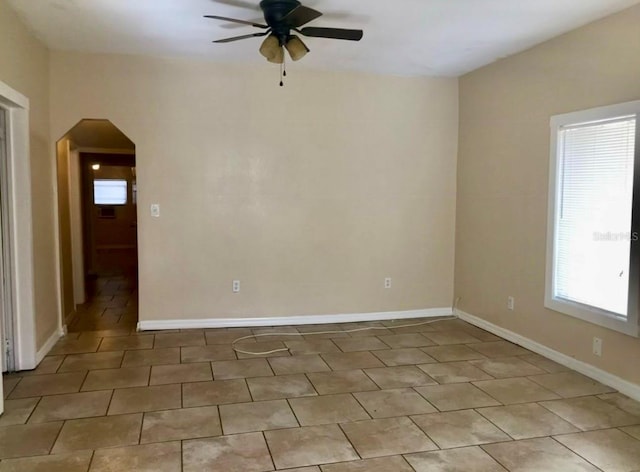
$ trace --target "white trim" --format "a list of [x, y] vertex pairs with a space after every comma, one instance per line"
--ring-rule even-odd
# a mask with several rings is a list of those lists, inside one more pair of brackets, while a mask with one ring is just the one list
[[483, 319], [460, 310], [456, 310], [456, 315], [461, 319], [467, 322], [532, 351], [608, 386], [614, 388], [625, 395], [637, 401], [640, 401], [640, 385], [628, 381], [594, 366], [562, 353], [514, 332], [498, 326]]
[[[553, 116], [550, 120], [551, 133], [550, 140], [549, 177], [547, 220], [547, 233], [545, 287], [544, 306], [554, 311], [580, 319], [619, 332], [635, 337], [640, 337], [640, 321], [638, 311], [636, 294], [629, 292], [629, 307], [627, 320], [598, 308], [555, 297], [553, 289], [556, 259], [555, 250], [556, 221], [559, 210], [559, 189], [556, 182], [561, 172], [561, 149], [563, 144], [559, 134], [562, 127], [568, 125], [595, 122], [622, 116], [636, 115], [640, 119], [640, 100], [628, 102], [584, 110]], [[630, 277], [636, 275], [632, 266]], [[636, 159], [640, 151], [636, 150]], [[640, 135], [636, 141], [640, 142]], [[633, 249], [631, 256], [633, 258]]]
[[592, 122], [602, 120], [616, 116], [633, 115], [639, 113], [640, 109], [640, 100], [594, 108], [586, 110], [581, 110], [553, 116], [550, 121], [552, 129], [556, 129], [562, 126], [571, 124]]
[[259, 317], [227, 318], [156, 320], [140, 321], [137, 327], [138, 331], [180, 329], [192, 329], [215, 328], [273, 326], [342, 323], [417, 318], [451, 316], [453, 310], [449, 307], [437, 308], [402, 311], [344, 314], [310, 315], [275, 317]]
[[6, 84], [0, 80], [0, 96], [11, 102], [16, 106], [20, 108], [28, 110], [29, 108], [29, 102], [28, 98], [18, 92], [10, 87]]
[[66, 331], [66, 325], [65, 327], [60, 328], [51, 335], [40, 349], [37, 351], [35, 359], [36, 360], [34, 368], [39, 364], [54, 346], [61, 337], [65, 335]]
[[0, 81], [0, 103], [7, 107], [9, 112], [9, 147], [8, 152], [9, 188], [9, 216], [11, 236], [11, 273], [13, 289], [14, 317], [14, 342], [16, 370], [26, 370], [36, 368], [36, 338], [33, 251], [32, 207], [29, 136], [29, 99]]

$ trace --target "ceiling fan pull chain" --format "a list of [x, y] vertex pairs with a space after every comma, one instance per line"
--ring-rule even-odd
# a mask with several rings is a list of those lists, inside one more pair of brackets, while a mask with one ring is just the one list
[[284, 83], [283, 78], [286, 77], [286, 59], [283, 59], [283, 61], [280, 65], [280, 86], [283, 87], [284, 85]]

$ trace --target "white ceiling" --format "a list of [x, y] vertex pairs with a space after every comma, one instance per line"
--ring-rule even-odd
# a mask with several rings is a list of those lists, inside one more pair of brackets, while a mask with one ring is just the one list
[[[304, 67], [355, 70], [396, 75], [457, 76], [522, 50], [590, 22], [639, 3], [640, 0], [349, 0], [302, 0], [304, 4], [326, 14], [309, 25], [364, 29], [364, 38], [360, 43], [312, 38], [304, 39], [313, 52], [303, 59]], [[225, 44], [212, 44], [211, 40], [259, 31], [248, 27], [231, 25], [203, 18], [204, 13], [255, 20], [261, 17], [256, 0], [243, 0], [257, 5], [254, 10], [229, 5], [227, 0], [9, 0], [9, 2], [40, 39], [53, 49], [163, 56], [196, 56], [224, 62], [259, 63], [265, 61], [257, 52], [261, 37]]]

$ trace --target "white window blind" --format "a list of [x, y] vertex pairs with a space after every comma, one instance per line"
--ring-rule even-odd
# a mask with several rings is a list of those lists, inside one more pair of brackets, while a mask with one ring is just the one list
[[559, 133], [559, 157], [556, 219], [555, 224], [555, 256], [553, 286], [554, 297], [603, 310], [626, 320], [628, 308], [630, 250], [632, 235], [631, 231], [636, 115], [595, 122], [561, 127]]
[[94, 182], [94, 203], [97, 205], [123, 205], [127, 203], [127, 180], [117, 179], [96, 179]]

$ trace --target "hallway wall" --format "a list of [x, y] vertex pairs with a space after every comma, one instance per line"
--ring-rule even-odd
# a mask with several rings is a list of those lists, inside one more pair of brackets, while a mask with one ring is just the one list
[[65, 320], [75, 313], [74, 292], [74, 280], [72, 254], [73, 254], [72, 239], [71, 235], [72, 231], [72, 227], [70, 211], [70, 197], [71, 193], [70, 182], [70, 148], [71, 142], [67, 139], [62, 139], [56, 144], [57, 148], [57, 171], [58, 205], [59, 241], [60, 251], [61, 299], [62, 313]]

